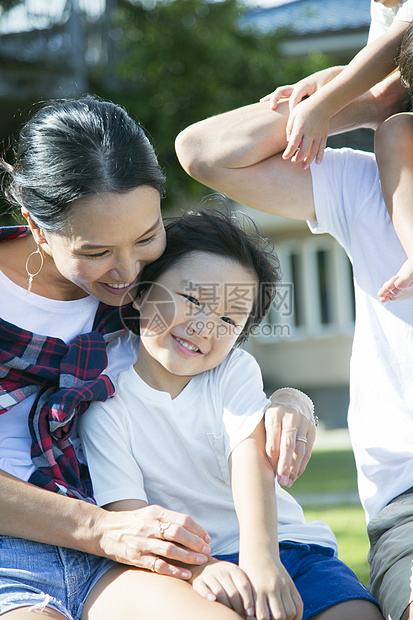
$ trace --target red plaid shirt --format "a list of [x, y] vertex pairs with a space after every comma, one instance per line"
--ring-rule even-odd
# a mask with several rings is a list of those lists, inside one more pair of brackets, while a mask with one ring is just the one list
[[[98, 308], [92, 332], [78, 336], [68, 344], [57, 338], [35, 334], [0, 319], [0, 415], [35, 392], [36, 399], [29, 414], [29, 426], [32, 439], [31, 457], [36, 469], [30, 478], [29, 482], [56, 492], [93, 502], [90, 479], [86, 467], [78, 462], [71, 438], [76, 422], [76, 416], [84, 412], [91, 401], [104, 401], [115, 393], [115, 387], [108, 375], [102, 374], [107, 365], [106, 345], [108, 341], [119, 336], [124, 327], [119, 309], [101, 303]], [[0, 242], [29, 234], [28, 228], [23, 226], [0, 227]]]

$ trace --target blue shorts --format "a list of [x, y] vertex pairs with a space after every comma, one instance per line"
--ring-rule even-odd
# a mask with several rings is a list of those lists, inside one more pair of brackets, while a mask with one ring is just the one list
[[[361, 599], [374, 603], [378, 608], [378, 604], [368, 590], [359, 580], [352, 570], [335, 556], [332, 548], [324, 547], [317, 545], [310, 545], [288, 541], [280, 543], [279, 548], [281, 561], [293, 580], [303, 602], [304, 610], [302, 620], [306, 620], [337, 604], [354, 599]], [[218, 559], [229, 561], [238, 564], [238, 554], [214, 556]]]
[[50, 607], [56, 610], [70, 620], [80, 620], [86, 598], [97, 581], [115, 564], [112, 560], [69, 549], [6, 536], [0, 536], [0, 615], [17, 608], [29, 606], [39, 610]]

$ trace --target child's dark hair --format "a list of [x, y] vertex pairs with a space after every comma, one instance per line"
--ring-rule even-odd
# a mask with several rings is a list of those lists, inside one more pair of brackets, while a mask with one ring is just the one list
[[10, 175], [10, 182], [4, 193], [9, 202], [15, 207], [26, 207], [34, 221], [46, 230], [60, 230], [66, 224], [72, 201], [102, 192], [123, 193], [142, 185], [150, 185], [162, 193], [164, 182], [164, 176], [160, 168], [153, 148], [142, 127], [132, 119], [122, 107], [111, 102], [104, 101], [92, 96], [86, 96], [80, 99], [52, 101], [42, 107], [22, 128], [16, 149], [14, 167], [0, 159], [0, 168]]
[[[269, 310], [276, 292], [276, 282], [280, 280], [279, 263], [270, 241], [261, 237], [253, 220], [244, 214], [227, 211], [223, 212], [211, 209], [186, 214], [166, 221], [165, 225], [167, 242], [165, 251], [159, 259], [145, 266], [141, 273], [137, 295], [141, 294], [166, 271], [192, 252], [208, 252], [238, 262], [256, 277], [259, 285], [255, 302], [250, 315], [242, 332], [236, 341], [238, 345], [246, 340], [254, 327], [260, 323]], [[241, 215], [244, 221], [240, 222]]]
[[413, 21], [408, 27], [404, 35], [401, 45], [399, 59], [399, 68], [402, 81], [409, 90], [411, 97], [413, 93]]

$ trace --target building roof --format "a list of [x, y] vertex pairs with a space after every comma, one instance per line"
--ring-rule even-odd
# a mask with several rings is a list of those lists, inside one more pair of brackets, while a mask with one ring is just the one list
[[370, 23], [370, 0], [364, 0], [315, 0], [285, 0], [281, 3], [277, 2], [276, 6], [255, 8], [248, 12], [248, 21], [263, 31], [271, 31], [281, 28], [291, 29], [296, 34], [305, 35], [347, 30], [367, 29]]

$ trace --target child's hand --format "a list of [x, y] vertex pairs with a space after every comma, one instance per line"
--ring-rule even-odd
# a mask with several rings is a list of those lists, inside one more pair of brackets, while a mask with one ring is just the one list
[[279, 87], [271, 93], [260, 99], [260, 101], [269, 101], [271, 109], [276, 110], [278, 103], [282, 99], [289, 99], [289, 108], [291, 112], [297, 104], [305, 98], [311, 96], [325, 84], [335, 77], [342, 69], [342, 67], [331, 67], [317, 72], [299, 81], [294, 85], [287, 85]]
[[256, 620], [269, 620], [273, 618], [289, 620], [301, 620], [303, 612], [303, 603], [293, 581], [280, 561], [274, 561], [270, 558], [263, 562], [262, 559], [253, 563], [249, 562], [248, 565], [242, 565], [249, 578], [254, 591], [255, 605], [255, 616]]
[[220, 561], [211, 558], [208, 564], [200, 567], [196, 567], [192, 570], [193, 574], [198, 573], [192, 580], [193, 589], [204, 598], [213, 601], [217, 601], [232, 609], [242, 616], [254, 616], [254, 599], [252, 589], [249, 581], [246, 575], [237, 565], [230, 562]]
[[313, 79], [313, 75], [302, 80], [293, 85], [287, 85], [279, 87], [272, 93], [260, 99], [261, 102], [266, 101], [270, 101], [270, 107], [273, 111], [277, 108], [278, 102], [282, 99], [289, 99], [289, 107], [290, 111], [304, 98], [313, 94], [318, 88], [317, 81]]
[[318, 102], [314, 103], [314, 96], [302, 102], [291, 111], [287, 123], [286, 134], [288, 143], [283, 155], [283, 159], [290, 159], [294, 163], [302, 163], [304, 168], [307, 169], [315, 157], [317, 165], [321, 162], [323, 157], [328, 135], [329, 123], [329, 118], [324, 112], [321, 106]]
[[413, 259], [408, 259], [402, 266], [397, 274], [384, 283], [378, 293], [378, 297], [382, 303], [393, 300], [404, 300], [413, 297]]

